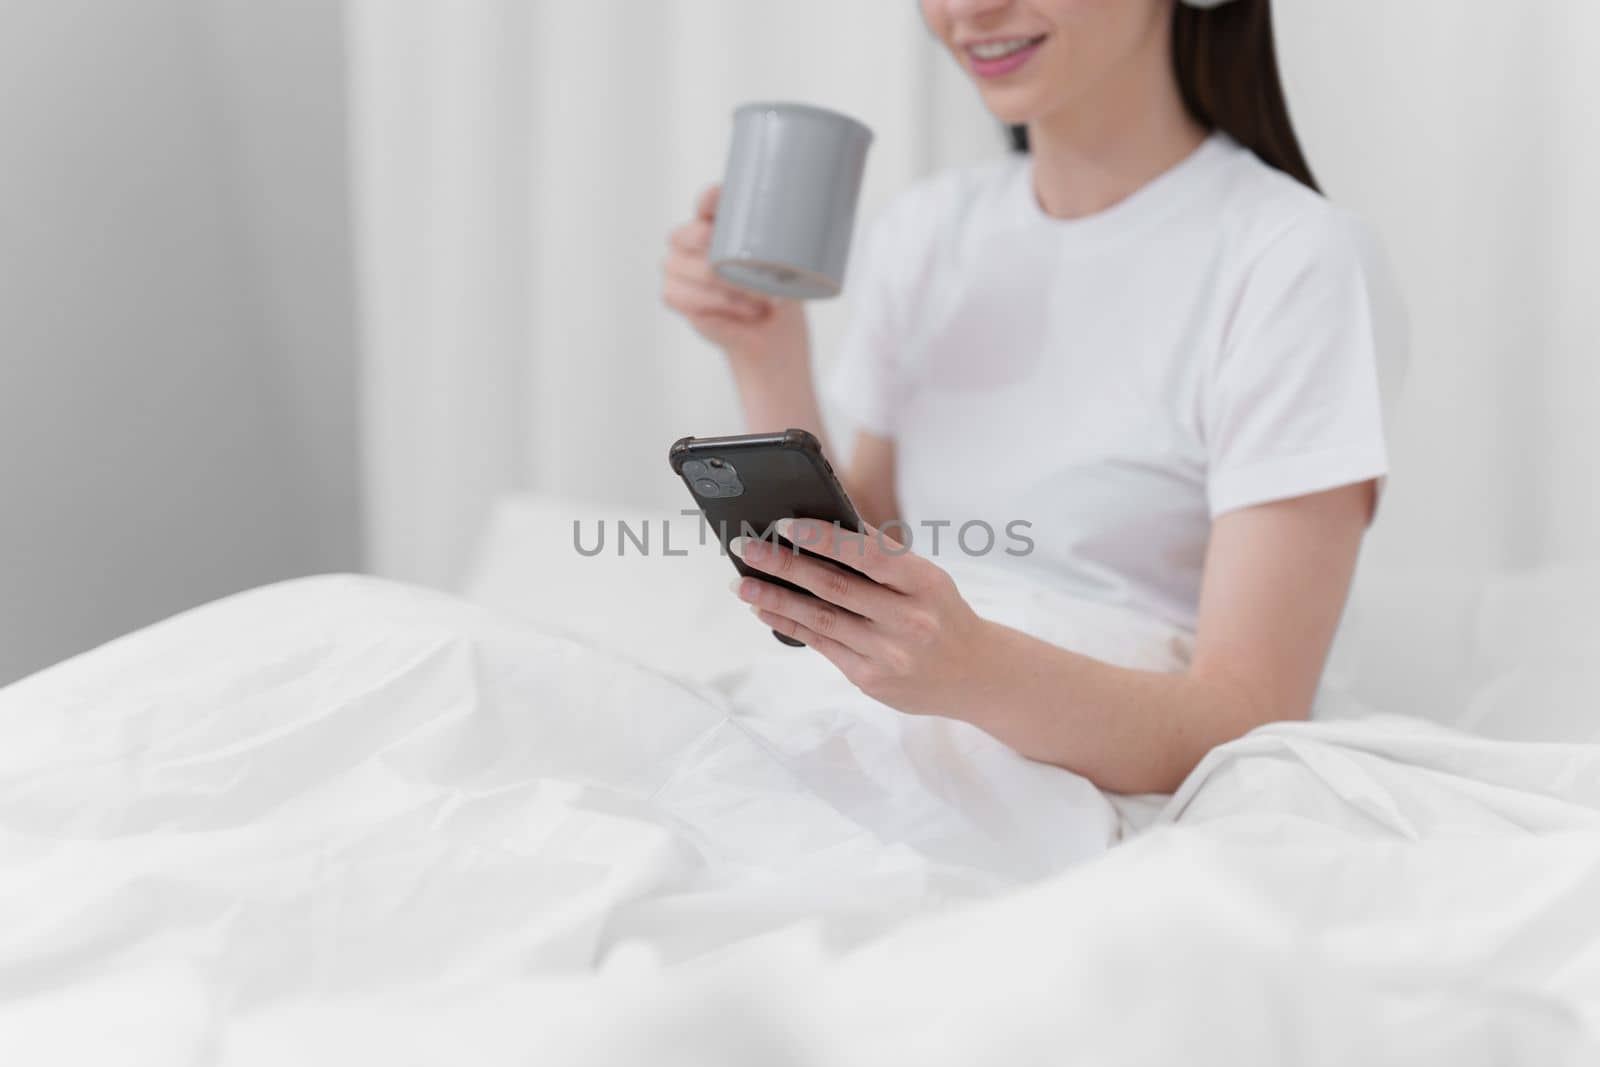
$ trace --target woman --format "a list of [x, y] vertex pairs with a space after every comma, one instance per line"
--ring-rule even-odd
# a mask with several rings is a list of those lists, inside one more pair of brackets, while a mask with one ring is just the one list
[[[870, 523], [1027, 519], [1035, 551], [1016, 562], [1034, 581], [1170, 622], [1195, 635], [1190, 667], [1177, 675], [1113, 667], [978, 616], [938, 562], [871, 538], [859, 559], [822, 529], [807, 535], [875, 580], [840, 581], [828, 567], [757, 541], [739, 546], [751, 566], [801, 584], [818, 600], [748, 577], [735, 588], [766, 623], [805, 642], [868, 694], [901, 711], [966, 719], [1031, 758], [1070, 769], [1115, 792], [1173, 791], [1208, 749], [1267, 722], [1308, 715], [1385, 470], [1369, 290], [1352, 223], [1319, 195], [1288, 119], [1273, 54], [1269, 0], [1177, 6], [1173, 0], [921, 0], [925, 22], [960, 64], [1021, 151], [990, 166], [939, 176], [905, 193], [873, 227], [851, 280], [860, 308], [829, 390], [858, 431], [843, 481]], [[717, 203], [709, 189], [693, 220], [671, 234], [663, 299], [726, 354], [750, 427], [823, 429], [803, 308], [730, 287], [709, 270], [705, 256]]]

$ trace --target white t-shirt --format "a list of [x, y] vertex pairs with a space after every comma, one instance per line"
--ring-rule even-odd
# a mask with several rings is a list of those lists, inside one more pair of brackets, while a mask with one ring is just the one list
[[1105, 212], [1072, 221], [1046, 216], [1033, 193], [1031, 158], [1016, 156], [927, 180], [899, 197], [867, 233], [851, 272], [855, 316], [825, 390], [831, 409], [856, 427], [896, 439], [898, 497], [917, 551], [927, 553], [937, 531], [939, 558], [984, 552], [985, 527], [972, 526], [960, 546], [955, 537], [964, 523], [982, 522], [997, 535], [989, 555], [1069, 594], [1120, 604], [1193, 631], [1211, 520], [1228, 511], [1382, 477], [1386, 471], [1372, 297], [1362, 233], [1350, 217], [1219, 133], [1177, 166]]

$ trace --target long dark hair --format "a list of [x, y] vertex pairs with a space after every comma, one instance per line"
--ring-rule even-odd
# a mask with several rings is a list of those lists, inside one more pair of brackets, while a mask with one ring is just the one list
[[[1172, 25], [1172, 55], [1176, 77], [1185, 106], [1193, 118], [1204, 127], [1225, 132], [1264, 162], [1320, 192], [1291, 122], [1277, 64], [1270, 0], [1234, 0], [1208, 10], [1177, 3]], [[1027, 128], [1021, 125], [1008, 128], [1013, 150], [1028, 151]]]

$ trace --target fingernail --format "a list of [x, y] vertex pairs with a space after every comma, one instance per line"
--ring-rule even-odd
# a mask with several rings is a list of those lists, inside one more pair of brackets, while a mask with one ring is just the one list
[[734, 578], [729, 584], [729, 590], [742, 599], [743, 576]]
[[734, 538], [728, 542], [728, 550], [731, 555], [743, 558], [745, 553], [745, 549], [751, 540], [751, 538], [741, 536]]
[[790, 533], [794, 523], [794, 519], [786, 517], [775, 521], [774, 528], [777, 534], [791, 540]]

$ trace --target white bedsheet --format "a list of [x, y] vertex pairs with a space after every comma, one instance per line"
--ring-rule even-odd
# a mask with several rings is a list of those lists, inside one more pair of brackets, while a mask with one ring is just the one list
[[[0, 692], [0, 1063], [650, 1063], [1293, 1062], [1600, 1063], [1600, 749], [1481, 741], [1401, 718], [1271, 727], [1214, 753], [1144, 834], [1105, 852], [1119, 830], [1113, 805], [1077, 776], [1026, 762], [964, 724], [902, 717], [862, 700], [813, 657], [773, 647], [762, 662], [680, 681], [451, 598], [364, 579], [336, 577], [258, 590], [146, 630]], [[1078, 622], [1132, 658], [1182, 656], [1181, 647], [1094, 616]]]

